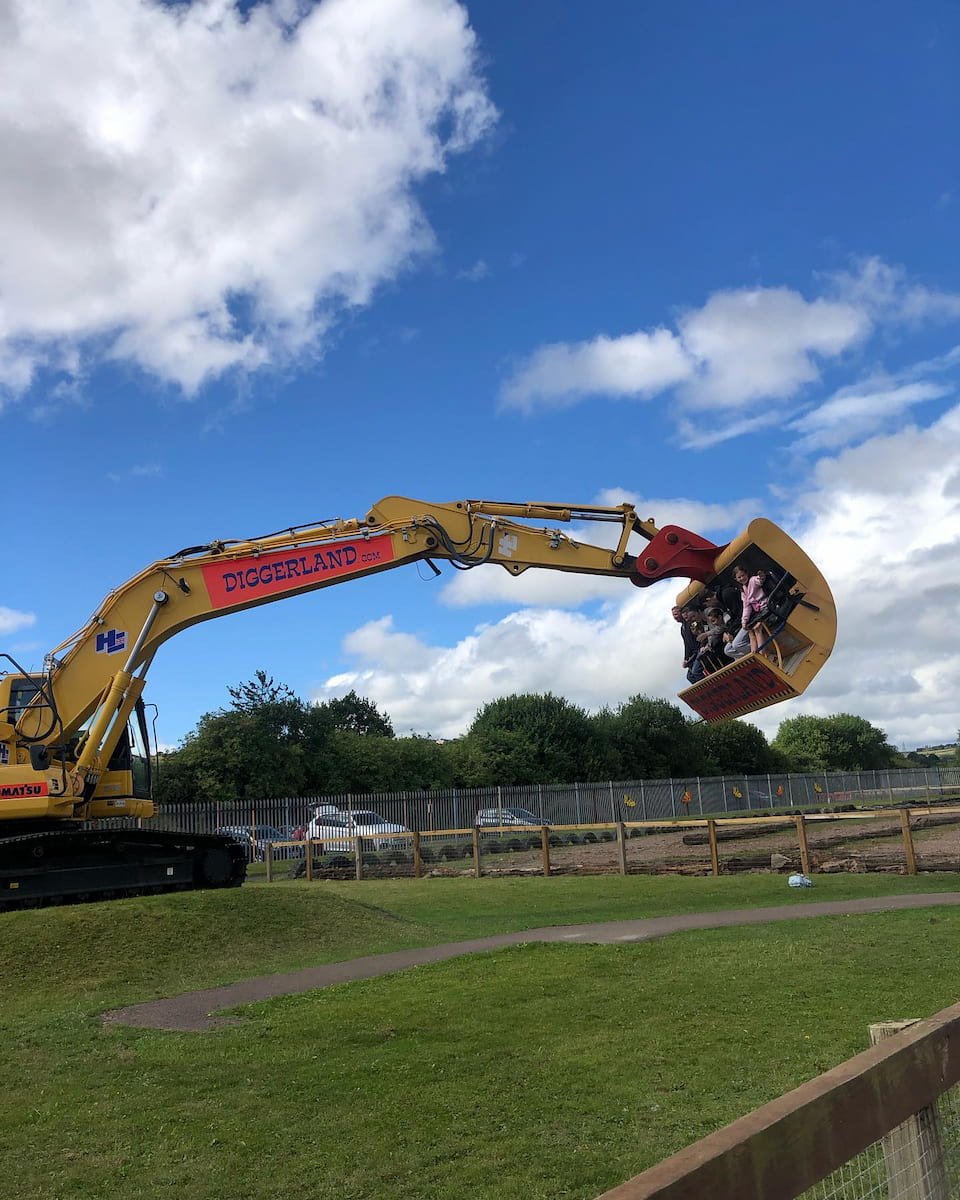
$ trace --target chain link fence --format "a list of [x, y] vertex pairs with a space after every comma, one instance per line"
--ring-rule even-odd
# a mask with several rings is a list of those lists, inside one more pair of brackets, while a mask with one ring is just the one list
[[960, 1200], [960, 1087], [955, 1086], [944, 1093], [931, 1104], [877, 1140], [802, 1194], [799, 1200]]

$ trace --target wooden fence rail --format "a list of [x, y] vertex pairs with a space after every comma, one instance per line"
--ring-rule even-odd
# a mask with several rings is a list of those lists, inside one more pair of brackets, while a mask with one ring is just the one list
[[[794, 814], [768, 818], [695, 818], [665, 822], [642, 821], [572, 825], [477, 827], [422, 832], [377, 833], [374, 841], [383, 848], [410, 851], [410, 873], [417, 878], [422, 877], [428, 857], [427, 844], [460, 843], [462, 856], [472, 857], [472, 872], [478, 879], [484, 872], [484, 860], [492, 853], [489, 838], [539, 835], [539, 856], [544, 877], [562, 869], [562, 863], [552, 863], [552, 853], [564, 835], [601, 832], [607, 841], [616, 840], [615, 855], [607, 868], [625, 875], [638, 868], [627, 849], [633, 833], [686, 831], [685, 841], [689, 846], [700, 842], [709, 846], [710, 872], [717, 877], [726, 869], [719, 850], [720, 841], [789, 832], [796, 848], [791, 858], [805, 876], [815, 872], [808, 835], [810, 827], [824, 821], [841, 824], [885, 819], [889, 824], [891, 813], [886, 809], [838, 814]], [[379, 872], [367, 862], [370, 838], [361, 838], [345, 832], [331, 847], [318, 840], [255, 842], [251, 847], [251, 855], [265, 859], [267, 880], [274, 880], [277, 856], [307, 858], [304, 875], [308, 881], [316, 876], [316, 861], [326, 852], [333, 852], [358, 880]], [[920, 810], [899, 809], [899, 836], [904, 850], [900, 871], [917, 875], [919, 868], [911, 824], [913, 816], [929, 824], [939, 820], [960, 822], [957, 808], [926, 806]], [[770, 857], [764, 852], [739, 857], [739, 869], [757, 869]], [[960, 870], [960, 852], [955, 859], [933, 864], [935, 868]], [[861, 830], [850, 837], [869, 838], [877, 835]], [[844, 841], [842, 832], [821, 845]], [[532, 838], [528, 851], [534, 853], [537, 842]], [[888, 836], [897, 837], [896, 832], [885, 829]], [[590, 865], [578, 869], [590, 873]]]
[[[906, 1023], [908, 1027], [851, 1059], [685, 1149], [630, 1180], [602, 1194], [599, 1200], [792, 1200], [823, 1180], [883, 1138], [887, 1170], [892, 1171], [889, 1135], [909, 1123], [897, 1139], [899, 1160], [903, 1162], [903, 1138], [912, 1137], [916, 1155], [939, 1153], [926, 1133], [909, 1134], [918, 1114], [928, 1113], [947, 1090], [960, 1082], [960, 1007], [959, 1003], [926, 1020]], [[928, 1161], [921, 1173], [936, 1190], [910, 1191], [910, 1197], [946, 1197], [941, 1165]], [[953, 1129], [953, 1149], [956, 1153], [960, 1131]], [[882, 1194], [907, 1196], [901, 1187]], [[843, 1195], [853, 1197], [858, 1193], [844, 1188]]]

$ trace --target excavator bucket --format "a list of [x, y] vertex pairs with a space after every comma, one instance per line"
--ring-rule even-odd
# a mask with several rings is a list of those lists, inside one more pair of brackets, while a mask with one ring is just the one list
[[679, 697], [708, 723], [744, 716], [768, 706], [801, 695], [811, 683], [833, 650], [836, 634], [836, 608], [827, 582], [803, 550], [784, 532], [767, 519], [756, 519], [716, 557], [714, 576], [705, 584], [694, 580], [676, 599], [680, 607], [698, 598], [706, 590], [734, 587], [733, 569], [740, 565], [752, 576], [759, 570], [767, 571], [768, 610], [763, 620], [757, 623], [758, 651], [728, 663], [679, 693]]

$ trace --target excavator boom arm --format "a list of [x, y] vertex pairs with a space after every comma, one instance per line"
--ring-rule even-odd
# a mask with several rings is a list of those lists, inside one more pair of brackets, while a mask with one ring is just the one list
[[[308, 525], [257, 538], [195, 546], [153, 563], [107, 596], [89, 622], [48, 656], [44, 682], [26, 708], [6, 714], [0, 689], [0, 817], [86, 817], [100, 813], [95, 800], [97, 785], [143, 686], [145, 674], [160, 645], [174, 634], [199, 622], [421, 560], [445, 560], [462, 569], [494, 562], [515, 576], [532, 567], [621, 578], [642, 587], [675, 575], [692, 581], [692, 590], [707, 584], [738, 555], [777, 564], [790, 579], [796, 596], [813, 586], [818, 602], [809, 604], [777, 633], [793, 657], [777, 678], [759, 690], [755, 679], [716, 702], [711, 688], [700, 685], [692, 704], [707, 720], [741, 714], [803, 690], [831, 651], [836, 618], [825, 582], [797, 545], [768, 522], [755, 522], [737, 542], [723, 548], [674, 525], [659, 529], [652, 520], [641, 520], [629, 503], [614, 507], [473, 500], [438, 504], [389, 495], [374, 505], [365, 517]], [[600, 544], [584, 541], [556, 527], [572, 523], [619, 527]], [[647, 544], [637, 557], [627, 547], [634, 533]], [[126, 813], [150, 816], [150, 804], [130, 805]]]

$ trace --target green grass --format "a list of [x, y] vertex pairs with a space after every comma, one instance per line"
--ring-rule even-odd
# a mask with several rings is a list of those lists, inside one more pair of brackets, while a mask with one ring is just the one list
[[943, 908], [691, 933], [637, 946], [528, 945], [239, 1009], [239, 1025], [207, 1034], [185, 1035], [100, 1026], [104, 1008], [262, 973], [379, 951], [544, 925], [958, 887], [959, 877], [823, 876], [811, 892], [788, 889], [782, 876], [688, 879], [629, 877], [250, 885], [243, 889], [8, 914], [0, 922], [0, 1016], [5, 1032], [1, 1051], [0, 1156], [16, 1171], [10, 1193], [29, 1200], [220, 1200], [288, 1194], [319, 1198], [590, 1197], [711, 1130], [864, 1048], [869, 1021], [933, 1013], [958, 999], [960, 910]]
[[[556, 878], [458, 879], [334, 882], [318, 885], [343, 898], [358, 898], [381, 907], [406, 920], [428, 926], [437, 933], [437, 941], [450, 941], [521, 929], [555, 925], [662, 916], [671, 914], [812, 903], [817, 901], [854, 899], [859, 897], [958, 890], [959, 876], [948, 872], [914, 876], [837, 874], [817, 876], [814, 889], [790, 889], [784, 876], [764, 874], [711, 877], [640, 876], [564, 876]], [[296, 883], [264, 885], [292, 889], [302, 885]]]

